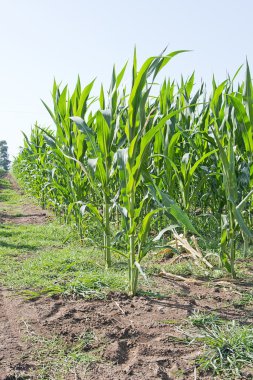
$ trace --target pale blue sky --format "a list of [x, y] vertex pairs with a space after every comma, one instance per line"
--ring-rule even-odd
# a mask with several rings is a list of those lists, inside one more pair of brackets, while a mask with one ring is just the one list
[[113, 64], [120, 68], [126, 60], [131, 60], [134, 47], [136, 44], [140, 63], [149, 56], [157, 54], [168, 44], [168, 51], [190, 48], [191, 52], [178, 56], [163, 70], [163, 76], [179, 79], [182, 72], [185, 78], [195, 70], [197, 81], [203, 80], [210, 83], [213, 72], [218, 81], [224, 80], [228, 71], [232, 76], [239, 66], [245, 62], [246, 54], [253, 74], [253, 47], [252, 43], [253, 29], [253, 0], [216, 0], [208, 1], [194, 0], [190, 1], [182, 0], [106, 0], [0, 0], [0, 47], [1, 53], [0, 68], [0, 140], [7, 139], [10, 155], [17, 154], [18, 146], [23, 144], [21, 130], [29, 134], [29, 130], [36, 120], [43, 126], [47, 126], [51, 121], [39, 98], [50, 104], [50, 94], [54, 77], [64, 84], [68, 83], [72, 90], [78, 74], [80, 74], [83, 85], [97, 77], [96, 91], [101, 82], [108, 84]]

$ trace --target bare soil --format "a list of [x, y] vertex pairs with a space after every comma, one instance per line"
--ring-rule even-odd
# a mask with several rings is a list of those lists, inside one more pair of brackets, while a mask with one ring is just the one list
[[[249, 323], [253, 323], [253, 308], [248, 306], [241, 308], [235, 307], [233, 302], [240, 297], [240, 293], [253, 288], [245, 281], [231, 282], [227, 280], [214, 282], [204, 281], [192, 281], [180, 282], [158, 277], [157, 282], [158, 289], [168, 291], [171, 295], [165, 298], [143, 296], [130, 298], [124, 294], [111, 293], [107, 300], [80, 300], [58, 297], [43, 297], [29, 302], [8, 289], [0, 288], [0, 380], [25, 379], [38, 379], [34, 373], [44, 365], [36, 354], [40, 348], [40, 343], [31, 338], [36, 337], [52, 338], [54, 336], [60, 337], [70, 346], [76, 343], [80, 337], [92, 332], [93, 339], [83, 348], [87, 353], [98, 353], [100, 358], [98, 361], [84, 364], [71, 368], [64, 378], [66, 380], [82, 379], [89, 380], [147, 380], [160, 379], [164, 380], [215, 379], [212, 375], [202, 375], [196, 367], [195, 360], [203, 349], [199, 343], [188, 343], [198, 331], [192, 332], [186, 322], [187, 318], [196, 310], [218, 313], [221, 318]], [[22, 218], [22, 223], [44, 223], [47, 219], [43, 211], [31, 205], [24, 205], [23, 212], [28, 214]], [[5, 216], [1, 222], [16, 222], [16, 219]], [[248, 372], [241, 379], [253, 379], [252, 373]], [[47, 379], [61, 379], [53, 376]], [[186, 336], [187, 330], [190, 336]]]
[[[0, 213], [0, 223], [28, 224], [42, 224], [46, 222], [53, 217], [47, 210], [43, 210], [39, 207], [35, 205], [30, 202], [25, 203], [21, 204], [18, 210], [5, 210]], [[6, 174], [6, 179], [10, 182], [12, 189], [19, 193], [19, 194], [23, 195], [22, 191], [19, 187], [14, 178], [10, 174]]]
[[[124, 380], [131, 379], [135, 380], [154, 379], [194, 379], [195, 367], [194, 361], [201, 352], [201, 346], [197, 344], [190, 344], [185, 340], [187, 328], [183, 325], [186, 319], [195, 309], [217, 313], [222, 317], [252, 323], [253, 319], [252, 310], [235, 309], [232, 304], [236, 296], [232, 288], [225, 288], [221, 285], [215, 286], [190, 284], [184, 287], [181, 294], [177, 292], [167, 299], [153, 299], [149, 297], [138, 297], [130, 298], [123, 294], [111, 294], [108, 300], [95, 300], [89, 301], [65, 299], [60, 297], [49, 298], [44, 296], [34, 301], [26, 301], [7, 290], [0, 289], [0, 380], [20, 378], [37, 379], [28, 373], [44, 364], [34, 362], [34, 353], [37, 345], [26, 339], [34, 335], [44, 337], [49, 339], [53, 336], [61, 337], [70, 345], [87, 332], [92, 332], [94, 339], [85, 349], [92, 352], [97, 349], [102, 355], [102, 360], [84, 367], [75, 368], [75, 373], [66, 375], [65, 379], [113, 379]], [[160, 285], [177, 291], [178, 284], [169, 283], [162, 279]], [[197, 379], [212, 379], [212, 376], [199, 375]]]

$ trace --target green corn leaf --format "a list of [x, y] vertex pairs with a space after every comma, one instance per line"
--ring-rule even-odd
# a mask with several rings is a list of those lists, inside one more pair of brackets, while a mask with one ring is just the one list
[[97, 166], [98, 158], [92, 159], [89, 158], [87, 161], [88, 167], [93, 176], [94, 177], [96, 170]]
[[195, 78], [195, 74], [193, 71], [193, 73], [188, 80], [186, 84], [186, 93], [189, 100], [193, 87]]
[[132, 171], [130, 166], [129, 163], [130, 162], [127, 162], [126, 167], [128, 175], [128, 179], [126, 189], [126, 191], [128, 195], [132, 193], [134, 190], [135, 192], [136, 187], [136, 183], [135, 179], [133, 175], [133, 171]]
[[165, 212], [168, 217], [173, 217], [173, 219], [188, 231], [192, 232], [199, 235], [199, 234], [193, 225], [188, 216], [171, 197], [167, 194], [160, 190], [152, 184], [147, 185], [149, 186], [150, 192], [153, 198], [158, 204], [159, 206], [163, 208]]
[[106, 122], [109, 128], [110, 128], [111, 124], [111, 111], [109, 110], [99, 110], [98, 113], [100, 113], [102, 115]]
[[139, 272], [145, 280], [147, 283], [148, 281], [148, 279], [141, 266], [139, 262], [135, 261], [134, 264], [135, 265]]
[[148, 233], [149, 233], [150, 229], [151, 222], [154, 215], [164, 210], [162, 209], [164, 208], [160, 208], [153, 210], [146, 214], [141, 224], [141, 228], [139, 233], [138, 234], [138, 239], [141, 245], [146, 241]]
[[[236, 201], [237, 195], [237, 186], [235, 173], [233, 169], [233, 158], [232, 156], [232, 161], [230, 157], [230, 163], [226, 153], [226, 152], [222, 145], [216, 132], [213, 130], [214, 137], [219, 150], [220, 156], [220, 158], [222, 162], [223, 168], [223, 172], [224, 170], [223, 176], [225, 188], [226, 193], [228, 198], [230, 198], [234, 201]], [[234, 155], [233, 154], [233, 148], [231, 145], [230, 150], [230, 154]], [[230, 140], [230, 144], [232, 145], [232, 140]]]
[[108, 125], [103, 115], [99, 110], [97, 113], [97, 141], [101, 152], [104, 157], [104, 158], [108, 158], [110, 150], [110, 147], [112, 138], [110, 130]]
[[136, 156], [136, 152], [138, 147], [138, 142], [139, 144], [138, 137], [140, 136], [136, 135], [132, 140], [129, 146], [128, 153], [129, 160], [133, 162]]
[[87, 103], [89, 96], [94, 84], [95, 80], [95, 79], [87, 85], [83, 90], [80, 97], [78, 104], [78, 108], [76, 113], [75, 115], [80, 117], [83, 119], [87, 110]]
[[67, 213], [70, 215], [76, 203], [74, 202], [70, 203], [68, 206]]
[[[134, 128], [135, 126], [136, 119], [139, 106], [141, 98], [141, 93], [143, 89], [146, 84], [146, 81], [148, 70], [151, 64], [155, 58], [153, 57], [148, 58], [141, 68], [135, 79], [133, 88], [132, 89], [129, 99], [129, 118], [130, 128]], [[132, 139], [130, 135], [128, 137], [131, 141]]]
[[58, 110], [61, 117], [64, 121], [66, 114], [67, 96], [68, 86], [66, 85], [63, 90], [61, 94], [60, 95], [57, 105]]
[[214, 114], [216, 114], [218, 110], [218, 103], [225, 87], [227, 83], [227, 80], [225, 80], [216, 88], [215, 89], [215, 90], [210, 103], [210, 107], [214, 112]]
[[31, 143], [29, 139], [25, 133], [23, 131], [22, 133], [24, 137], [24, 139], [27, 145], [30, 146], [31, 146]]
[[128, 157], [128, 150], [129, 149], [125, 148], [123, 149], [119, 149], [117, 152], [117, 161], [119, 173], [119, 177], [121, 193], [123, 203], [127, 210], [128, 204], [128, 199], [126, 190], [128, 179], [128, 174], [126, 166], [127, 165]]
[[47, 110], [55, 124], [56, 124], [56, 119], [54, 114], [44, 101], [41, 99], [41, 101]]
[[134, 218], [137, 219], [139, 217], [144, 206], [145, 205], [147, 205], [149, 200], [149, 194], [147, 193], [142, 199], [139, 204], [139, 208], [138, 206], [135, 210]]
[[[164, 127], [165, 123], [169, 120], [174, 116], [178, 114], [181, 110], [177, 110], [171, 112], [166, 116], [160, 120], [158, 124], [152, 128], [143, 136], [142, 135], [139, 153], [136, 159], [136, 162], [132, 170], [132, 174], [135, 179], [136, 183], [139, 180], [142, 169], [145, 164], [145, 162], [144, 157], [151, 141], [158, 131], [159, 131]], [[137, 144], [137, 138], [135, 142], [134, 144]], [[132, 150], [135, 151], [134, 147]]]
[[94, 131], [90, 128], [88, 126], [82, 118], [78, 117], [70, 117], [70, 118], [78, 127], [85, 135], [87, 143], [88, 144], [89, 144], [91, 149], [91, 153], [96, 156], [97, 155], [99, 154], [99, 150], [95, 140], [95, 135]]
[[232, 268], [229, 260], [229, 256], [226, 253], [222, 251], [220, 255], [221, 261], [223, 265], [227, 270], [230, 274], [232, 270]]
[[168, 194], [161, 192], [161, 201], [162, 205], [166, 208], [167, 213], [172, 216], [173, 216], [177, 223], [178, 223], [188, 231], [198, 234], [197, 230], [194, 227], [188, 216], [176, 203]]
[[252, 240], [253, 236], [253, 232], [249, 229], [244, 221], [244, 220], [241, 213], [239, 209], [235, 207], [233, 203], [233, 208], [235, 217], [240, 227], [244, 234], [251, 238]]
[[198, 167], [205, 159], [213, 154], [219, 150], [217, 149], [215, 149], [211, 151], [204, 154], [200, 159], [195, 162], [195, 163], [191, 168], [189, 172], [190, 176], [192, 177], [194, 173]]
[[104, 110], [105, 108], [105, 99], [103, 85], [101, 84], [100, 92], [99, 101], [101, 110]]
[[157, 57], [155, 57], [155, 60], [150, 69], [149, 75], [151, 75], [152, 72], [154, 72], [153, 77], [153, 82], [159, 72], [161, 71], [163, 67], [167, 65], [170, 60], [177, 55], [185, 52], [189, 52], [189, 50], [180, 50], [172, 52], [163, 56], [163, 55], [166, 50], [165, 48], [164, 51]]
[[79, 161], [82, 160], [85, 154], [86, 150], [85, 135], [80, 133], [79, 133], [76, 139], [76, 146], [77, 152], [76, 156]]
[[133, 60], [132, 75], [132, 89], [133, 87], [134, 86], [137, 75], [137, 54], [136, 47], [135, 45], [134, 52]]
[[103, 219], [98, 209], [93, 204], [89, 203], [82, 205], [80, 209], [81, 214], [82, 214], [83, 216], [86, 211], [93, 215], [96, 219], [96, 220], [100, 222], [101, 225], [104, 229]]
[[49, 146], [54, 149], [56, 149], [56, 144], [55, 139], [50, 136], [44, 135], [45, 142], [49, 145], [47, 146]]
[[104, 160], [100, 157], [98, 157], [97, 164], [97, 173], [99, 177], [99, 179], [103, 188], [103, 192], [104, 190], [106, 193], [110, 191], [110, 190], [108, 186], [109, 177], [108, 179], [109, 173], [106, 171], [105, 164]]
[[234, 82], [234, 81], [238, 75], [241, 70], [243, 66], [243, 63], [237, 70], [234, 75], [232, 79], [232, 82]]
[[246, 109], [247, 109], [251, 124], [252, 126], [253, 122], [253, 91], [252, 80], [250, 71], [247, 59], [246, 61], [246, 70], [245, 87], [244, 96], [244, 100], [246, 104]]
[[119, 74], [117, 75], [116, 80], [116, 88], [118, 88], [124, 76], [125, 72], [128, 62], [126, 62], [126, 63], [123, 67]]
[[232, 95], [228, 95], [228, 97], [232, 103], [236, 113], [236, 123], [239, 122], [240, 128], [242, 134], [245, 147], [246, 151], [252, 153], [253, 151], [253, 141], [252, 128], [252, 124], [249, 119], [249, 117], [244, 106], [238, 98]]
[[236, 208], [240, 211], [244, 209], [245, 205], [248, 200], [253, 194], [253, 188], [243, 199], [240, 203]]
[[187, 175], [188, 171], [189, 170], [187, 170], [191, 163], [192, 157], [189, 152], [185, 152], [181, 160], [180, 173], [181, 171], [184, 180], [186, 180]]
[[[130, 129], [135, 127], [137, 112], [141, 102], [141, 94], [143, 89], [146, 85], [146, 81], [149, 76], [153, 73], [153, 81], [156, 76], [163, 67], [175, 56], [180, 53], [185, 52], [185, 49], [180, 51], [176, 51], [169, 54], [163, 57], [162, 56], [158, 57], [150, 57], [145, 61], [135, 79], [134, 83], [129, 99], [129, 117]], [[131, 142], [133, 136], [127, 135]]]
[[159, 241], [165, 233], [169, 231], [173, 231], [173, 229], [175, 229], [179, 226], [177, 225], [170, 225], [170, 226], [165, 228], [161, 230], [155, 238], [153, 238], [153, 242]]

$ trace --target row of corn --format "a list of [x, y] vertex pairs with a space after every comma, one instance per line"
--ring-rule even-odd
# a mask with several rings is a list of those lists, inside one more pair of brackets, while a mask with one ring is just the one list
[[[253, 89], [248, 63], [246, 63], [246, 78], [243, 83], [235, 85], [236, 77], [228, 79], [218, 85], [213, 78], [211, 96], [207, 95], [206, 87], [203, 82], [196, 91], [194, 83], [194, 74], [186, 80], [182, 79], [181, 84], [165, 79], [157, 95], [156, 77], [172, 58], [184, 51], [178, 51], [168, 54], [148, 58], [141, 67], [137, 68], [137, 59], [135, 51], [132, 68], [132, 82], [130, 86], [124, 85], [127, 65], [118, 73], [113, 69], [110, 87], [106, 93], [102, 85], [98, 98], [92, 95], [94, 80], [82, 89], [79, 77], [72, 95], [66, 85], [63, 89], [54, 81], [52, 93], [52, 107], [43, 103], [52, 117], [54, 128], [42, 129], [35, 124], [30, 137], [25, 136], [24, 147], [14, 163], [14, 171], [26, 188], [39, 199], [43, 207], [50, 207], [61, 218], [76, 225], [82, 240], [92, 239], [91, 220], [101, 234], [100, 245], [103, 249], [106, 268], [112, 265], [114, 252], [121, 255], [128, 261], [129, 275], [129, 294], [136, 294], [139, 274], [144, 274], [140, 262], [155, 245], [164, 243], [164, 237], [172, 229], [182, 230], [183, 234], [194, 233], [201, 239], [205, 239], [205, 227], [213, 217], [217, 221], [220, 236], [219, 249], [221, 262], [235, 278], [235, 263], [237, 243], [242, 241], [245, 256], [252, 238], [253, 184]], [[192, 223], [194, 214], [200, 214], [205, 223]]]

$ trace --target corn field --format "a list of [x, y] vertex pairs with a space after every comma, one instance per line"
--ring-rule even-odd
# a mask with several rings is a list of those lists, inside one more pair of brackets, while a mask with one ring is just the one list
[[185, 235], [192, 233], [201, 241], [206, 240], [206, 229], [213, 219], [213, 236], [219, 236], [217, 247], [221, 263], [232, 276], [236, 276], [235, 263], [238, 245], [243, 246], [243, 255], [247, 256], [253, 233], [253, 88], [249, 66], [246, 61], [244, 82], [237, 84], [237, 72], [233, 79], [229, 77], [219, 85], [213, 78], [211, 94], [207, 94], [206, 86], [203, 82], [196, 90], [194, 74], [178, 83], [170, 79], [164, 80], [157, 95], [156, 77], [172, 59], [181, 59], [185, 51], [176, 51], [171, 53], [148, 58], [140, 68], [137, 64], [137, 56], [135, 51], [131, 71], [132, 77], [131, 86], [124, 85], [127, 68], [127, 64], [118, 72], [113, 68], [110, 87], [107, 92], [102, 85], [99, 96], [92, 95], [94, 80], [83, 88], [79, 76], [72, 95], [66, 85], [63, 89], [57, 83], [53, 84], [51, 105], [44, 104], [53, 121], [54, 128], [43, 129], [35, 123], [30, 136], [24, 135], [24, 147], [15, 161], [13, 168], [15, 175], [27, 190], [38, 199], [41, 205], [54, 211], [57, 216], [66, 223], [74, 224], [84, 244], [97, 244], [104, 254], [105, 270], [112, 265], [115, 255], [120, 255], [128, 262], [129, 278], [129, 294], [134, 295], [137, 291], [139, 274], [145, 276], [141, 264], [144, 257], [152, 250], [166, 245], [166, 238], [174, 228]]

